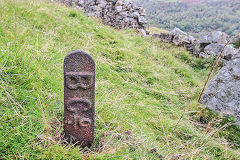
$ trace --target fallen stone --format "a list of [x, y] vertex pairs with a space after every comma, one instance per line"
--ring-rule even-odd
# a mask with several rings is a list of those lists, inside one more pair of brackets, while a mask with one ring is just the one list
[[184, 46], [184, 45], [193, 43], [195, 38], [191, 36], [181, 35], [183, 34], [177, 34], [179, 35], [175, 35], [173, 39], [173, 43], [178, 46]]
[[139, 16], [138, 18], [138, 22], [141, 24], [146, 24], [147, 22], [146, 18], [143, 16]]
[[230, 60], [233, 56], [237, 54], [237, 50], [233, 47], [231, 45], [227, 45], [224, 50], [223, 55], [224, 57], [223, 58], [227, 60]]
[[213, 43], [224, 44], [227, 42], [226, 37], [227, 39], [227, 34], [223, 32], [219, 31], [215, 31], [211, 32], [205, 32], [201, 33], [199, 37], [200, 43], [207, 44]]
[[122, 6], [123, 2], [122, 0], [118, 0], [115, 5], [116, 6]]
[[[209, 45], [204, 48], [204, 52], [209, 55], [211, 55], [218, 56], [221, 52], [223, 50], [223, 59], [230, 60], [233, 55], [235, 55], [237, 52], [237, 50], [230, 45], [226, 45], [225, 48], [224, 47], [224, 45], [223, 44], [219, 44], [213, 43]], [[224, 50], [222, 49], [224, 48]]]
[[117, 12], [121, 12], [122, 10], [122, 6], [116, 6], [115, 8]]
[[175, 27], [170, 33], [170, 35], [176, 36], [177, 35], [188, 35], [186, 33], [179, 29], [180, 28]]
[[133, 17], [135, 18], [137, 18], [141, 15], [137, 12], [133, 12]]

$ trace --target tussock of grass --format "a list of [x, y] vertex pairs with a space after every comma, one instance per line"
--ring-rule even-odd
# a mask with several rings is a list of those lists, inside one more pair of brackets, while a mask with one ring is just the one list
[[[197, 98], [205, 77], [208, 71], [208, 66], [202, 67], [203, 62], [197, 60], [186, 52], [183, 48], [176, 47], [170, 44], [156, 42], [148, 38], [143, 38], [136, 35], [133, 30], [116, 30], [102, 24], [99, 20], [88, 18], [81, 12], [46, 0], [0, 0], [0, 125], [0, 157], [7, 159], [101, 159], [154, 159], [163, 157], [170, 159], [177, 156], [186, 159], [239, 159], [239, 142], [238, 138], [230, 139], [225, 135], [240, 134], [236, 129], [226, 129], [219, 125], [213, 125], [217, 116], [209, 118], [205, 124], [197, 118], [204, 117], [204, 108], [196, 104]], [[81, 49], [91, 54], [96, 63], [96, 138], [92, 148], [83, 150], [71, 145], [64, 145], [60, 138], [62, 130], [63, 110], [63, 60], [67, 53], [77, 49]]]

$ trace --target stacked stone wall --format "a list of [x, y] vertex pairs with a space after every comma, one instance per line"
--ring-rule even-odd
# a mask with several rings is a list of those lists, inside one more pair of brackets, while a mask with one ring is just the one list
[[63, 3], [69, 6], [72, 6], [84, 11], [88, 16], [101, 18], [105, 24], [112, 26], [118, 29], [122, 29], [135, 28], [139, 29], [143, 34], [147, 34], [145, 32], [145, 27], [147, 23], [145, 10], [141, 7], [137, 7], [134, 3], [128, 0], [55, 0], [53, 1], [58, 1]]

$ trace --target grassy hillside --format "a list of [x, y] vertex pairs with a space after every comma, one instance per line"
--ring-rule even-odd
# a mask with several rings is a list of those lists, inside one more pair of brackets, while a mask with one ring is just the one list
[[[0, 159], [150, 159], [180, 157], [187, 159], [240, 159], [239, 144], [240, 131], [230, 125], [230, 121], [214, 114], [196, 103], [200, 91], [209, 68], [210, 63], [193, 57], [182, 48], [176, 47], [170, 44], [156, 42], [148, 38], [143, 38], [136, 35], [133, 30], [116, 30], [103, 24], [97, 19], [88, 18], [81, 12], [47, 0], [0, 0], [0, 145]], [[87, 52], [96, 60], [96, 139], [92, 148], [83, 150], [72, 145], [65, 145], [60, 138], [62, 130], [63, 110], [63, 61], [68, 52], [81, 49]]]

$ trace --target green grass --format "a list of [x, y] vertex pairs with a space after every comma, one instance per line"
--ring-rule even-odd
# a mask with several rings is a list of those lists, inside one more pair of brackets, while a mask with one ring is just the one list
[[[239, 130], [233, 126], [220, 128], [225, 124], [230, 122], [225, 119], [212, 113], [196, 103], [199, 94], [209, 69], [210, 62], [195, 58], [187, 53], [183, 48], [164, 43], [154, 41], [149, 38], [143, 38], [136, 35], [133, 30], [116, 30], [108, 26], [103, 25], [99, 20], [86, 17], [82, 12], [62, 5], [44, 0], [0, 0], [0, 131], [0, 158], [5, 159], [156, 159], [162, 156], [170, 160], [173, 156], [180, 155], [184, 159], [239, 159]], [[87, 151], [71, 145], [64, 145], [59, 137], [62, 131], [63, 109], [63, 61], [67, 53], [77, 49], [81, 49], [87, 52], [94, 58], [96, 65], [96, 127], [95, 132], [96, 138], [92, 147]]]

